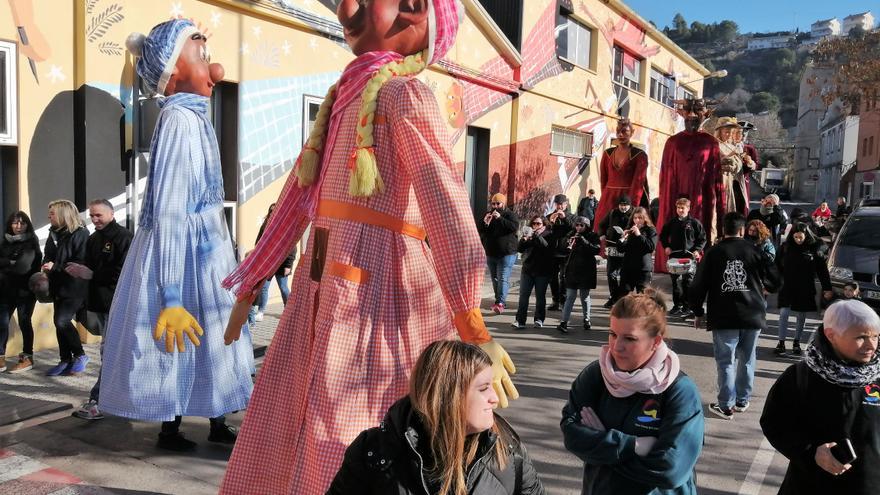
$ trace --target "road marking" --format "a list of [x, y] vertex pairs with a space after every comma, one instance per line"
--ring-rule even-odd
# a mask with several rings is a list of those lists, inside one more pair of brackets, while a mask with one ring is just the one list
[[753, 459], [746, 477], [739, 491], [739, 495], [758, 495], [773, 458], [775, 454], [775, 450], [766, 438], [763, 438], [762, 442]]

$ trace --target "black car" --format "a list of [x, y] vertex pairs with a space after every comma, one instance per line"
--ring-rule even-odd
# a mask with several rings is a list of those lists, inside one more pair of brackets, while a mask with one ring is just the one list
[[833, 287], [836, 294], [841, 294], [844, 284], [854, 281], [858, 283], [863, 301], [877, 310], [880, 310], [880, 286], [878, 278], [880, 271], [880, 214], [880, 206], [871, 206], [863, 205], [856, 209], [848, 218], [839, 232], [829, 257], [828, 265]]

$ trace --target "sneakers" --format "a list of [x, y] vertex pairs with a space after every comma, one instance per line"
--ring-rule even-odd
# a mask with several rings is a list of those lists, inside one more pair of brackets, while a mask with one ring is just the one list
[[603, 307], [607, 309], [611, 309], [613, 307], [614, 303], [613, 299], [609, 298], [603, 305]]
[[794, 341], [793, 344], [792, 349], [792, 353], [793, 355], [798, 356], [802, 355], [802, 350], [798, 341]]
[[24, 354], [20, 354], [18, 363], [7, 370], [10, 373], [19, 373], [31, 370], [33, 367], [33, 360], [31, 356]]
[[745, 412], [750, 406], [750, 402], [748, 401], [739, 401], [738, 399], [732, 409], [733, 412]]
[[499, 314], [500, 315], [504, 310], [505, 309], [504, 304], [500, 303], [498, 303], [493, 305], [491, 309], [495, 314]]
[[237, 431], [234, 427], [223, 424], [216, 426], [212, 425], [208, 438], [209, 442], [219, 443], [233, 445], [237, 438]]
[[262, 322], [264, 318], [264, 313], [261, 311], [257, 311], [254, 317], [254, 320], [257, 322]]
[[726, 407], [723, 407], [716, 403], [711, 403], [708, 408], [710, 412], [723, 419], [727, 420], [731, 420], [733, 417], [733, 413], [731, 409]]
[[0, 357], [0, 372], [5, 372], [7, 368], [6, 366], [5, 357]]
[[683, 309], [679, 306], [673, 306], [667, 313], [668, 316], [678, 316], [682, 310]]
[[589, 319], [584, 319], [583, 324], [583, 329], [586, 330], [590, 330], [591, 328], [591, 323]]
[[57, 376], [61, 375], [66, 371], [72, 366], [72, 361], [60, 361], [59, 363], [51, 368], [46, 372], [46, 376]]
[[559, 311], [560, 309], [560, 303], [554, 302], [551, 306], [547, 307], [547, 311]]
[[177, 452], [186, 452], [194, 450], [197, 445], [195, 442], [185, 439], [183, 433], [179, 432], [173, 433], [159, 433], [159, 438], [156, 446], [161, 449]]
[[774, 355], [780, 356], [785, 354], [786, 350], [784, 341], [779, 341], [777, 346], [776, 347], [773, 351]]
[[525, 328], [525, 324], [517, 321], [515, 321], [512, 323], [512, 327], [515, 329], [521, 329]]
[[683, 308], [682, 307], [677, 315], [683, 319], [686, 319], [693, 318], [695, 315], [693, 311], [688, 308], [684, 307]]
[[557, 326], [557, 330], [558, 330], [563, 333], [568, 333], [568, 329], [567, 322], [563, 321], [561, 321]]
[[91, 360], [87, 355], [83, 354], [83, 355], [77, 357], [72, 361], [71, 366], [62, 373], [63, 375], [70, 376], [78, 374], [84, 372], [87, 364]]
[[90, 420], [99, 420], [104, 418], [104, 416], [100, 411], [96, 400], [91, 399], [82, 404], [78, 410], [72, 413], [73, 416], [81, 419]]
[[543, 320], [535, 320], [534, 323], [534, 327], [537, 328], [543, 328], [544, 324]]

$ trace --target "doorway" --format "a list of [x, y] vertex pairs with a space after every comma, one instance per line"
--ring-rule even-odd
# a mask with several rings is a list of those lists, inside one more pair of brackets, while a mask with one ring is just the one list
[[487, 209], [488, 178], [489, 164], [490, 130], [469, 125], [467, 129], [464, 181], [470, 199], [472, 211], [475, 219], [481, 218]]

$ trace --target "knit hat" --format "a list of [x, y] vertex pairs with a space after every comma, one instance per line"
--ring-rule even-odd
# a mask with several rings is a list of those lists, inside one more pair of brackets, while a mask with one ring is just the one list
[[497, 193], [493, 195], [492, 195], [490, 199], [491, 202], [498, 202], [502, 203], [507, 204], [507, 199], [505, 195], [501, 193]]
[[568, 197], [563, 194], [556, 194], [553, 199], [554, 203], [558, 204], [562, 204], [563, 203], [568, 202]]
[[631, 205], [631, 199], [626, 195], [621, 195], [618, 200], [617, 204], [620, 205], [620, 204]]
[[140, 33], [132, 33], [126, 40], [126, 46], [130, 52], [138, 58], [136, 69], [139, 76], [143, 79], [150, 90], [164, 96], [166, 86], [172, 74], [181, 50], [189, 37], [199, 32], [191, 20], [183, 19], [174, 19], [160, 24], [154, 27], [146, 37]]

